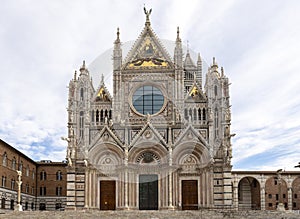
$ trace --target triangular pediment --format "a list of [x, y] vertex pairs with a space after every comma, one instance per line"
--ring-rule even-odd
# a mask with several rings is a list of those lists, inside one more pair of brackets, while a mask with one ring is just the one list
[[206, 147], [208, 150], [209, 146], [208, 143], [200, 133], [190, 124], [189, 124], [185, 130], [180, 134], [174, 143], [175, 147], [182, 142], [187, 142], [191, 141], [195, 142], [195, 141], [200, 143]]
[[95, 93], [94, 94], [92, 100], [96, 102], [112, 102], [112, 98], [110, 94], [103, 81], [102, 81], [99, 86]]
[[89, 152], [94, 147], [97, 145], [102, 144], [106, 144], [108, 143], [119, 146], [121, 149], [123, 145], [119, 138], [115, 135], [113, 131], [106, 125], [95, 137], [91, 143], [90, 145]]
[[129, 148], [131, 148], [137, 145], [148, 143], [155, 144], [160, 144], [166, 147], [167, 147], [167, 144], [163, 137], [160, 134], [151, 123], [147, 123], [135, 136], [131, 142]]
[[145, 26], [145, 27], [141, 34], [134, 44], [132, 48], [128, 54], [123, 65], [123, 69], [152, 69], [161, 68], [166, 69], [173, 68], [173, 63], [171, 58], [167, 51], [162, 44], [158, 38], [155, 34], [150, 26]]
[[202, 90], [197, 84], [197, 83], [193, 82], [195, 83], [191, 86], [191, 88], [188, 93], [185, 99], [186, 101], [191, 102], [202, 102], [206, 100], [207, 99]]

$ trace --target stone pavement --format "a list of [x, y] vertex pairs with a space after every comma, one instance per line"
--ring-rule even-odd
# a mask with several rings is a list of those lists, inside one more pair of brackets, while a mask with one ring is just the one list
[[293, 212], [285, 211], [287, 212], [269, 211], [240, 211], [210, 210], [188, 211], [97, 211], [92, 211], [26, 211], [22, 212], [6, 211], [0, 211], [0, 218], [7, 219], [92, 219], [96, 218], [107, 219], [113, 218], [114, 219], [177, 219], [184, 219], [188, 218], [193, 219], [219, 219], [223, 218], [238, 219], [295, 219], [300, 218], [300, 214]]

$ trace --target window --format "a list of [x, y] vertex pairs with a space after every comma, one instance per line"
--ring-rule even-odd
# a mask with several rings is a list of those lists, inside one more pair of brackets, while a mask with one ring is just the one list
[[83, 101], [84, 99], [84, 89], [82, 87], [80, 90], [80, 100]]
[[23, 162], [21, 160], [19, 166], [19, 171], [23, 172]]
[[40, 172], [40, 180], [46, 180], [47, 179], [47, 175], [45, 171], [44, 170]]
[[29, 193], [29, 186], [30, 185], [26, 184], [25, 193]]
[[7, 156], [6, 151], [3, 155], [3, 159], [2, 162], [3, 166], [7, 166]]
[[46, 194], [46, 187], [40, 187], [40, 196], [45, 196]]
[[283, 198], [286, 198], [286, 194], [283, 194]]
[[6, 176], [2, 176], [2, 187], [6, 187]]
[[26, 174], [27, 178], [29, 175], [30, 169], [29, 171], [29, 166], [27, 164], [26, 170]]
[[32, 186], [31, 189], [31, 194], [34, 195], [34, 186]]
[[268, 203], [268, 206], [271, 207], [272, 207], [272, 203]]
[[218, 89], [216, 85], [214, 87], [214, 95], [217, 96]]
[[12, 162], [12, 169], [15, 170], [16, 170], [16, 159], [17, 158], [13, 157]]
[[297, 194], [294, 194], [294, 198], [297, 199]]
[[82, 110], [80, 113], [79, 128], [80, 136], [81, 140], [84, 136], [84, 113]]
[[272, 198], [272, 194], [269, 194], [268, 197], [270, 200]]
[[57, 196], [61, 196], [62, 194], [62, 187], [56, 187], [56, 194]]
[[57, 171], [56, 176], [56, 180], [61, 181], [62, 179], [62, 173], [59, 169], [59, 171]]
[[296, 208], [296, 202], [293, 202], [293, 208]]
[[277, 185], [277, 179], [274, 180], [274, 185]]
[[11, 179], [11, 189], [14, 190], [15, 188], [15, 180], [13, 179]]
[[279, 195], [277, 193], [276, 195], [276, 199], [278, 202], [279, 198]]
[[33, 168], [32, 175], [32, 179], [35, 179], [35, 170]]
[[164, 103], [164, 97], [161, 91], [157, 88], [156, 87], [147, 85], [148, 86], [143, 86], [137, 89], [134, 93], [132, 98], [132, 102], [135, 109], [138, 113], [145, 115], [149, 114], [151, 115], [159, 112], [161, 109]]

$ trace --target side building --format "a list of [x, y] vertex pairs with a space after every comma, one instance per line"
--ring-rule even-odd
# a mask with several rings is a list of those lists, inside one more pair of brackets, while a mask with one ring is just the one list
[[65, 207], [66, 191], [66, 162], [60, 162], [42, 161], [38, 162], [34, 161], [30, 158], [7, 143], [0, 139], [0, 152], [1, 160], [0, 167], [1, 185], [0, 189], [1, 209], [9, 209], [13, 210], [17, 207], [18, 177], [17, 170], [22, 171], [21, 198], [21, 203], [24, 210], [49, 210], [62, 209]]

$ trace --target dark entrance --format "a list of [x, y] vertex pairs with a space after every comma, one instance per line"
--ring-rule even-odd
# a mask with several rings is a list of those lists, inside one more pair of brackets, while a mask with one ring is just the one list
[[5, 198], [2, 198], [1, 203], [1, 209], [5, 209], [5, 200], [6, 202]]
[[182, 210], [198, 210], [198, 193], [197, 180], [183, 180], [182, 183]]
[[116, 190], [115, 192], [116, 186], [116, 182], [112, 180], [102, 180], [104, 181], [100, 181], [100, 210], [115, 210], [116, 208]]
[[142, 210], [158, 210], [158, 175], [139, 175], [139, 209]]

